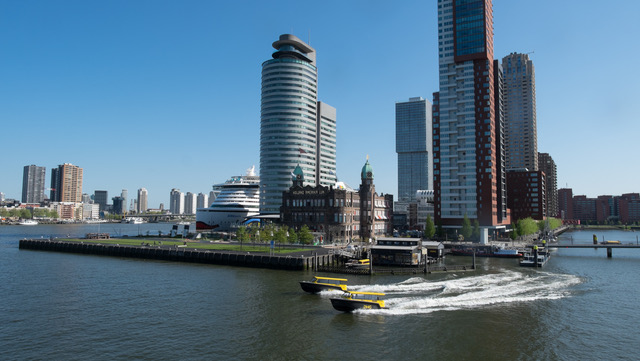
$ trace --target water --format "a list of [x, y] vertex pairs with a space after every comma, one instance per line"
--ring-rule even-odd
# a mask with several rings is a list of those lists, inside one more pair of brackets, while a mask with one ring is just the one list
[[[640, 359], [637, 304], [640, 297], [637, 274], [640, 269], [640, 249], [614, 250], [612, 259], [607, 259], [605, 249], [559, 249], [543, 269], [520, 268], [514, 259], [478, 259], [480, 270], [466, 273], [411, 276], [349, 276], [349, 284], [354, 289], [386, 292], [389, 310], [367, 311], [345, 314], [333, 310], [329, 299], [337, 293], [307, 294], [301, 291], [297, 281], [311, 278], [311, 273], [181, 263], [25, 250], [18, 250], [18, 240], [23, 237], [78, 236], [97, 231], [97, 225], [0, 226], [0, 360], [201, 360], [322, 360], [345, 359], [423, 360], [563, 360]], [[147, 224], [143, 225], [101, 225], [101, 231], [131, 235], [170, 231], [171, 224]], [[636, 232], [597, 231], [598, 237], [636, 243]], [[591, 241], [592, 231], [575, 231], [563, 234], [560, 242], [587, 243]]]

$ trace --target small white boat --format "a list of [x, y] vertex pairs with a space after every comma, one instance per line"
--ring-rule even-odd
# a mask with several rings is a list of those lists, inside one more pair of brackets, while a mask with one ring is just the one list
[[36, 220], [30, 219], [26, 219], [28, 220], [24, 220], [20, 222], [19, 221], [19, 225], [38, 225], [38, 222]]

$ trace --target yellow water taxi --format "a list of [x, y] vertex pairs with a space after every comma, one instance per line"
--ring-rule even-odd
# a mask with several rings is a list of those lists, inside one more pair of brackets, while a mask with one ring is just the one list
[[386, 309], [385, 305], [385, 301], [380, 298], [385, 295], [384, 293], [368, 292], [354, 292], [346, 291], [342, 297], [338, 298], [331, 298], [331, 303], [336, 310], [346, 312], [351, 312], [357, 309]]
[[300, 281], [300, 285], [305, 292], [314, 293], [318, 293], [324, 290], [332, 290], [347, 291], [347, 279], [323, 277], [316, 276], [310, 281]]
[[354, 260], [350, 261], [345, 264], [347, 268], [360, 269], [368, 269], [370, 266], [370, 260], [368, 259], [362, 259], [358, 260]]

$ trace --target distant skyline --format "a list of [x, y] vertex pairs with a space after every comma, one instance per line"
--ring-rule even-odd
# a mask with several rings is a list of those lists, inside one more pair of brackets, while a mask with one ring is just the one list
[[[309, 43], [317, 50], [318, 90], [322, 100], [337, 109], [337, 177], [355, 188], [367, 155], [374, 171], [377, 192], [397, 194], [397, 156], [395, 152], [395, 103], [419, 96], [432, 101], [432, 93], [438, 90], [437, 1], [327, 1], [320, 3], [285, 1], [260, 2], [162, 1], [40, 1], [0, 2], [0, 116], [4, 141], [0, 161], [0, 191], [8, 198], [21, 199], [23, 167], [30, 164], [47, 167], [47, 185], [53, 168], [68, 162], [84, 169], [83, 193], [107, 190], [111, 198], [127, 188], [132, 194], [144, 186], [148, 191], [148, 206], [155, 209], [161, 202], [168, 208], [171, 188], [180, 188], [183, 192], [208, 193], [212, 186], [259, 163], [261, 64], [273, 53], [272, 43], [279, 35], [290, 33]], [[536, 68], [538, 152], [550, 153], [558, 167], [558, 188], [572, 187], [574, 195], [616, 195], [640, 191], [640, 170], [632, 163], [639, 152], [640, 68], [635, 65], [639, 50], [634, 44], [640, 35], [640, 25], [635, 18], [640, 11], [640, 2], [609, 1], [530, 2], [493, 0], [494, 57], [500, 59], [512, 52], [528, 53]]]

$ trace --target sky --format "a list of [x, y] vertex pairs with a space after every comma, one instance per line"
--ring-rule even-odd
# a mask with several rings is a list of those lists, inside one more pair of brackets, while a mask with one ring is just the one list
[[[149, 191], [149, 207], [168, 206], [170, 189], [178, 188], [183, 192], [208, 193], [212, 186], [259, 164], [261, 63], [271, 58], [273, 42], [284, 33], [294, 34], [317, 50], [318, 99], [337, 108], [337, 178], [357, 189], [361, 168], [369, 155], [377, 192], [397, 194], [397, 155], [395, 151], [395, 103], [419, 96], [431, 100], [438, 87], [437, 1], [252, 1], [141, 0], [75, 1], [0, 0], [0, 190], [8, 198], [21, 199], [23, 166], [33, 164], [47, 167], [47, 184], [52, 168], [67, 162], [84, 168], [83, 193], [107, 190], [111, 199], [127, 188], [130, 200], [142, 186]], [[572, 188], [574, 195], [616, 195], [640, 191], [638, 157], [640, 153], [640, 76], [638, 40], [640, 36], [640, 2], [616, 0], [607, 1], [493, 0], [495, 58], [501, 58], [512, 52], [529, 53], [536, 70], [538, 152], [550, 153], [558, 168], [558, 188]]]

